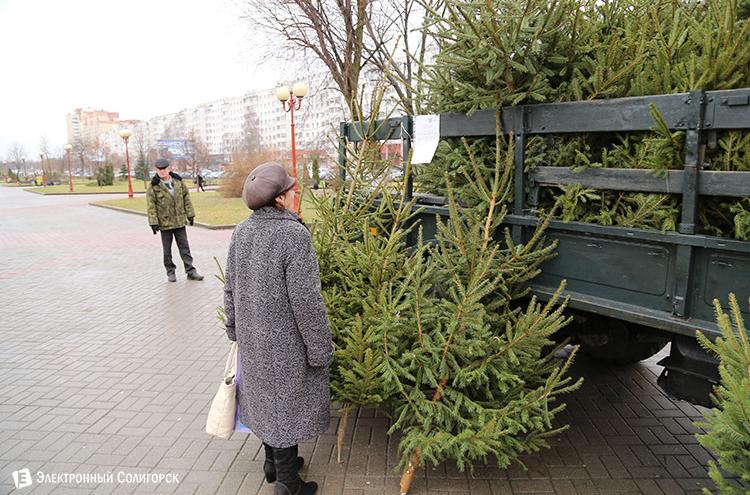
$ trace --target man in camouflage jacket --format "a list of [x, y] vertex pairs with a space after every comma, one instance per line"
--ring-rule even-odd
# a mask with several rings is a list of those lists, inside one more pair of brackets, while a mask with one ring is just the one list
[[156, 172], [147, 188], [147, 200], [149, 224], [154, 234], [161, 231], [161, 235], [163, 250], [163, 260], [169, 282], [176, 282], [175, 270], [176, 266], [172, 261], [172, 239], [175, 239], [189, 280], [203, 280], [203, 276], [199, 274], [193, 265], [193, 259], [191, 255], [186, 232], [186, 222], [193, 226], [195, 214], [189, 195], [188, 189], [179, 175], [173, 172], [169, 161], [160, 157], [155, 163]]

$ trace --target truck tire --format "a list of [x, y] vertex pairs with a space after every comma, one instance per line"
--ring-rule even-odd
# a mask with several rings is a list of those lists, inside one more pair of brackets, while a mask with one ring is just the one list
[[644, 326], [609, 318], [596, 316], [588, 319], [581, 332], [576, 332], [576, 338], [584, 353], [598, 360], [617, 365], [629, 365], [649, 358], [657, 353], [668, 343], [668, 339], [655, 330]]

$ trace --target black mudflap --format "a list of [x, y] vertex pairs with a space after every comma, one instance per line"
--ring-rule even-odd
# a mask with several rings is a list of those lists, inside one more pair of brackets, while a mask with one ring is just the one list
[[696, 339], [685, 337], [675, 337], [672, 342], [670, 355], [661, 360], [658, 364], [665, 367], [657, 381], [658, 385], [671, 397], [707, 407], [713, 406], [710, 396], [715, 386], [719, 383], [718, 360], [701, 348]]

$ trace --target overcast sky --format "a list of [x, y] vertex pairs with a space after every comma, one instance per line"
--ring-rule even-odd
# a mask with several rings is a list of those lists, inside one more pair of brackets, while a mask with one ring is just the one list
[[66, 143], [65, 115], [78, 106], [119, 112], [121, 119], [147, 119], [156, 115], [173, 112], [216, 98], [239, 95], [250, 89], [272, 87], [283, 73], [269, 65], [261, 69], [255, 67], [261, 53], [250, 40], [251, 25], [239, 19], [240, 11], [233, 0], [131, 0], [124, 2], [105, 0], [0, 0], [0, 159], [7, 159], [9, 146], [16, 141], [22, 143], [29, 158], [38, 156], [39, 138], [45, 134], [54, 149]]

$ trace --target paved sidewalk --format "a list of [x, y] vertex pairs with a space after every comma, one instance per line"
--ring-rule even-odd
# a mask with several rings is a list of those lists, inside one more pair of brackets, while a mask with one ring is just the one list
[[[236, 433], [229, 441], [209, 438], [203, 431], [206, 412], [219, 381], [228, 345], [214, 312], [222, 297], [213, 257], [224, 261], [231, 232], [189, 228], [188, 233], [197, 268], [206, 276], [205, 282], [188, 282], [180, 271], [177, 284], [168, 284], [161, 263], [160, 243], [141, 217], [88, 206], [91, 197], [40, 196], [0, 186], [0, 438], [0, 493], [93, 493], [272, 494], [273, 489], [262, 482], [260, 440]], [[450, 464], [419, 471], [411, 493], [493, 495], [514, 493], [594, 494], [599, 493], [697, 494], [708, 482], [705, 465], [710, 456], [695, 440], [693, 423], [701, 413], [689, 404], [668, 399], [655, 385], [656, 358], [634, 367], [615, 368], [580, 359], [572, 372], [587, 379], [581, 390], [567, 397], [568, 408], [560, 419], [571, 424], [570, 430], [554, 440], [554, 447], [523, 459], [527, 468], [479, 467], [470, 477]], [[385, 435], [387, 420], [364, 412], [350, 426], [344, 465], [335, 463], [335, 417], [327, 434], [300, 448], [310, 463], [303, 474], [322, 483], [321, 495], [398, 494], [398, 474], [393, 472], [396, 445]], [[38, 473], [168, 473], [179, 476], [179, 483], [36, 483]], [[15, 491], [11, 472], [29, 468], [35, 484]]]

